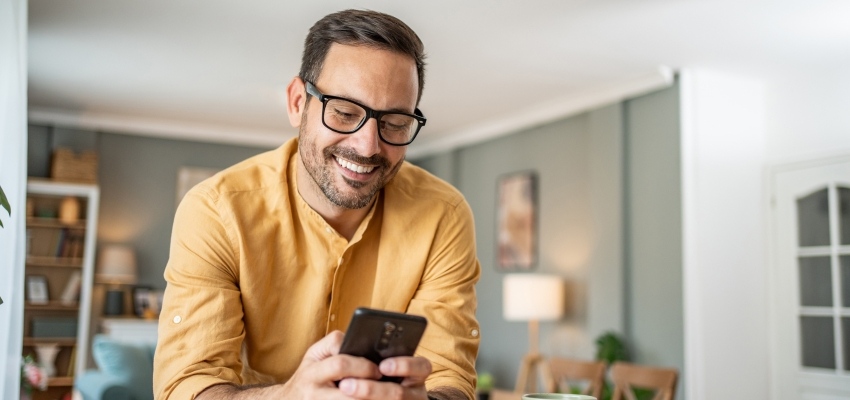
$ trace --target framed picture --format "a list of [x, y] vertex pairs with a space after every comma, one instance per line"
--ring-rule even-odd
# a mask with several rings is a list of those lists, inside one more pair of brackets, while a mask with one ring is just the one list
[[133, 312], [136, 316], [140, 317], [144, 317], [144, 311], [151, 308], [150, 299], [150, 294], [152, 291], [152, 287], [142, 286], [135, 286], [132, 290], [133, 308]]
[[178, 172], [176, 195], [176, 203], [179, 207], [179, 203], [189, 190], [199, 183], [211, 177], [221, 171], [218, 169], [203, 168], [193, 167], [181, 167]]
[[503, 176], [499, 178], [497, 200], [497, 264], [499, 269], [507, 271], [516, 270], [530, 270], [536, 266], [537, 228], [537, 178], [534, 172], [528, 171]]
[[33, 304], [49, 304], [49, 299], [47, 281], [45, 276], [34, 275], [26, 276], [27, 290], [27, 301]]

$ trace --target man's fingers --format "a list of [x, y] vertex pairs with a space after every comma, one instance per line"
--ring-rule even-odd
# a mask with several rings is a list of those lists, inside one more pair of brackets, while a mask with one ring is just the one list
[[309, 373], [312, 379], [316, 382], [328, 382], [337, 381], [346, 378], [381, 379], [381, 375], [376, 365], [365, 358], [357, 357], [342, 354], [327, 358], [311, 366]]
[[405, 377], [405, 383], [423, 383], [432, 371], [432, 367], [430, 361], [422, 357], [394, 357], [383, 360], [378, 368], [383, 375], [389, 376], [400, 377]]
[[426, 389], [422, 384], [415, 387], [404, 387], [398, 384], [390, 382], [382, 382], [370, 380], [348, 378], [341, 381], [339, 387], [340, 391], [345, 394], [352, 397], [363, 400], [400, 400], [410, 398], [423, 398], [426, 394]]
[[337, 330], [330, 333], [310, 347], [304, 356], [304, 360], [307, 361], [317, 362], [338, 354], [343, 340], [344, 335], [342, 332]]

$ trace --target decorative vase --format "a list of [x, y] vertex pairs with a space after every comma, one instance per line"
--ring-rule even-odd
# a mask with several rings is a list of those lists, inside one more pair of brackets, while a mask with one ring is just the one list
[[80, 213], [80, 203], [77, 198], [72, 196], [68, 196], [63, 199], [60, 205], [59, 212], [59, 221], [64, 224], [68, 225], [72, 225], [76, 223], [79, 219]]
[[39, 364], [45, 369], [45, 373], [47, 377], [56, 377], [56, 371], [55, 362], [60, 348], [58, 344], [44, 344], [35, 346], [35, 352], [36, 352]]

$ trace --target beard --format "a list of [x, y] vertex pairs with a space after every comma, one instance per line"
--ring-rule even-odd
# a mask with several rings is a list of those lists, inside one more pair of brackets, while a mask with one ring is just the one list
[[[339, 145], [332, 145], [319, 150], [313, 139], [318, 133], [310, 133], [304, 117], [299, 132], [299, 152], [306, 170], [327, 199], [336, 206], [347, 209], [359, 209], [368, 206], [374, 197], [396, 174], [403, 163], [404, 158], [394, 165], [386, 158], [378, 154], [369, 157], [362, 157], [352, 148]], [[368, 182], [352, 180], [342, 176], [343, 184], [355, 190], [348, 192], [344, 191], [335, 181], [337, 161], [334, 157], [339, 157], [361, 165], [373, 165], [377, 166], [374, 172], [377, 176]], [[368, 188], [364, 191], [360, 191], [364, 188]]]

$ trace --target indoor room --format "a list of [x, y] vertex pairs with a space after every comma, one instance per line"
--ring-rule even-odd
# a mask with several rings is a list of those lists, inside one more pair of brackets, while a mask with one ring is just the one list
[[[850, 3], [834, 0], [796, 1], [430, 1], [200, 2], [194, 1], [0, 0], [0, 356], [0, 399], [154, 399], [229, 398], [255, 390], [257, 398], [393, 398], [373, 390], [398, 390], [405, 399], [594, 399], [599, 400], [850, 399], [850, 49]], [[361, 379], [340, 371], [308, 396], [294, 389], [341, 351], [390, 378], [386, 365], [429, 365], [400, 383]], [[359, 334], [379, 359], [347, 350]], [[368, 329], [403, 348], [388, 356]], [[333, 350], [308, 364], [313, 349], [330, 340]], [[358, 329], [370, 317], [382, 324]]]

